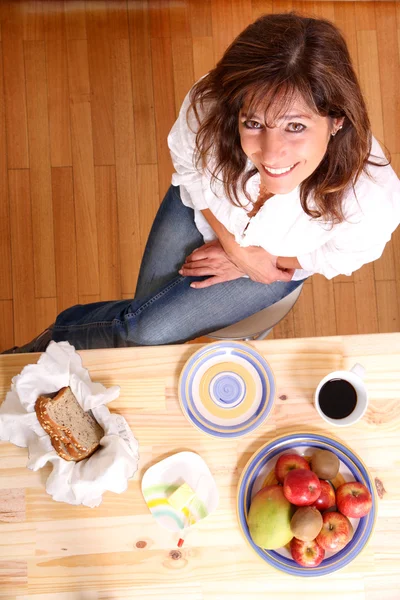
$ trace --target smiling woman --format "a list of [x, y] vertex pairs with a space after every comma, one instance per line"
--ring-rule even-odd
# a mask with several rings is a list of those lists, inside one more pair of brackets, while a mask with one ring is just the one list
[[[255, 281], [269, 283], [266, 261], [289, 272], [295, 281], [318, 272], [330, 278], [340, 274], [349, 275], [364, 264], [378, 258], [400, 219], [400, 187], [398, 179], [378, 143], [373, 137], [365, 104], [345, 41], [339, 30], [331, 22], [288, 14], [264, 15], [243, 31], [231, 45], [215, 68], [195, 84], [185, 100], [178, 125], [172, 130], [169, 141], [177, 173], [172, 182], [180, 186], [182, 202], [195, 209], [196, 222], [206, 241], [212, 240], [209, 224], [233, 262]], [[209, 256], [203, 252], [190, 256], [182, 273], [204, 275]], [[195, 157], [196, 168], [189, 169], [182, 157], [184, 152]], [[209, 181], [198, 190], [198, 170]], [[182, 134], [187, 119], [191, 133]], [[256, 251], [254, 247], [263, 248], [268, 254]], [[195, 284], [201, 288], [211, 282]]]
[[364, 100], [342, 34], [331, 22], [288, 13], [263, 16], [245, 29], [232, 43], [214, 69], [196, 83], [186, 97], [167, 141], [175, 169], [171, 186], [157, 214], [145, 249], [135, 296], [131, 299], [74, 306], [61, 313], [53, 326], [28, 345], [11, 351], [42, 351], [50, 341], [68, 340], [78, 348], [163, 344], [187, 341], [229, 325], [279, 301], [315, 272], [330, 278], [352, 272], [379, 257], [400, 220], [400, 183], [377, 141], [373, 138]]

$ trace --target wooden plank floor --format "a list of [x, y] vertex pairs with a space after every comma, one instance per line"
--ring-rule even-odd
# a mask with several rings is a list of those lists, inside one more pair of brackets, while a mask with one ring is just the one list
[[[204, 0], [36, 0], [0, 1], [1, 38], [0, 43], [0, 350], [27, 341], [52, 322], [58, 312], [76, 303], [132, 297], [141, 256], [153, 217], [169, 184], [172, 171], [166, 139], [184, 97], [193, 82], [210, 69], [233, 38], [250, 22], [263, 13], [293, 10], [330, 19], [343, 29], [366, 97], [375, 136], [389, 148], [396, 172], [400, 174], [400, 3], [392, 1]], [[273, 337], [288, 337], [400, 331], [400, 233], [398, 229], [379, 260], [362, 268], [350, 277], [338, 277], [331, 281], [317, 275], [307, 282], [296, 308], [273, 330]]]

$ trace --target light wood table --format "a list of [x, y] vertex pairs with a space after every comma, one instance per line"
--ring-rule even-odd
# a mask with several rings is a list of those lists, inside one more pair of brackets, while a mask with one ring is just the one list
[[[121, 385], [120, 397], [108, 406], [126, 417], [139, 443], [140, 455], [139, 468], [127, 491], [120, 495], [106, 492], [102, 504], [96, 510], [54, 502], [44, 491], [50, 468], [32, 472], [26, 469], [27, 450], [0, 442], [0, 598], [47, 600], [122, 600], [134, 598], [172, 600], [245, 600], [249, 598], [306, 599], [399, 600], [400, 593], [400, 333], [359, 336], [274, 340], [251, 343], [265, 357], [274, 371], [277, 387], [275, 405], [268, 419], [259, 429], [243, 438], [228, 440], [209, 437], [193, 427], [181, 412], [177, 394], [178, 377], [184, 363], [199, 345], [85, 351], [80, 354], [93, 379], [107, 385]], [[262, 562], [242, 537], [236, 518], [236, 492], [241, 471], [252, 454], [272, 437], [298, 430], [331, 434], [343, 441], [362, 457], [373, 478], [380, 478], [385, 490], [379, 503], [376, 527], [367, 547], [349, 566], [328, 576], [308, 579], [285, 575]], [[141, 494], [140, 483], [145, 469], [161, 459], [181, 450], [191, 450], [200, 454], [209, 466], [219, 487], [220, 501], [218, 509], [191, 531], [180, 551], [176, 548], [177, 536], [159, 527], [149, 512]], [[352, 367], [356, 361], [364, 365], [370, 398], [369, 410], [363, 420], [354, 426], [329, 430], [318, 416], [312, 404], [313, 391], [321, 378], [333, 370]], [[36, 361], [39, 355], [0, 356], [0, 401], [6, 396], [12, 378], [29, 362]]]

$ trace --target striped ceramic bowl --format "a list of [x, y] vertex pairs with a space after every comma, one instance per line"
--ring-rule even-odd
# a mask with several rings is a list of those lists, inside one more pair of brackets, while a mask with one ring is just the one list
[[247, 343], [230, 341], [228, 342], [218, 342], [206, 345], [192, 355], [183, 367], [179, 382], [179, 399], [183, 413], [193, 425], [203, 432], [212, 436], [229, 438], [242, 436], [252, 431], [263, 423], [272, 409], [275, 393], [275, 384], [272, 371], [265, 358]]
[[[285, 573], [305, 577], [314, 577], [328, 574], [344, 567], [357, 557], [369, 540], [375, 523], [377, 512], [377, 502], [375, 490], [372, 480], [362, 460], [349, 448], [342, 442], [322, 435], [305, 433], [298, 433], [276, 438], [270, 441], [260, 448], [249, 460], [242, 473], [238, 488], [237, 503], [237, 514], [240, 527], [246, 540], [263, 561]], [[373, 500], [372, 508], [366, 517], [358, 519], [351, 519], [354, 531], [353, 539], [341, 550], [335, 553], [326, 552], [324, 559], [318, 567], [304, 567], [296, 563], [292, 558], [288, 547], [283, 547], [278, 550], [266, 550], [259, 547], [252, 541], [247, 524], [247, 517], [252, 498], [262, 487], [275, 483], [274, 470], [275, 463], [281, 454], [289, 452], [295, 452], [307, 458], [317, 449], [329, 450], [338, 456], [340, 463], [339, 473], [332, 482], [336, 489], [344, 481], [360, 481], [369, 489]]]

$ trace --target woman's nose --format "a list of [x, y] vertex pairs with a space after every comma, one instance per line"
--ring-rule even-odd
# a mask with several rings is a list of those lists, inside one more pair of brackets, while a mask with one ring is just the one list
[[270, 129], [266, 128], [261, 139], [261, 162], [267, 166], [274, 167], [279, 167], [281, 159], [285, 156], [286, 152], [284, 137], [278, 127]]

